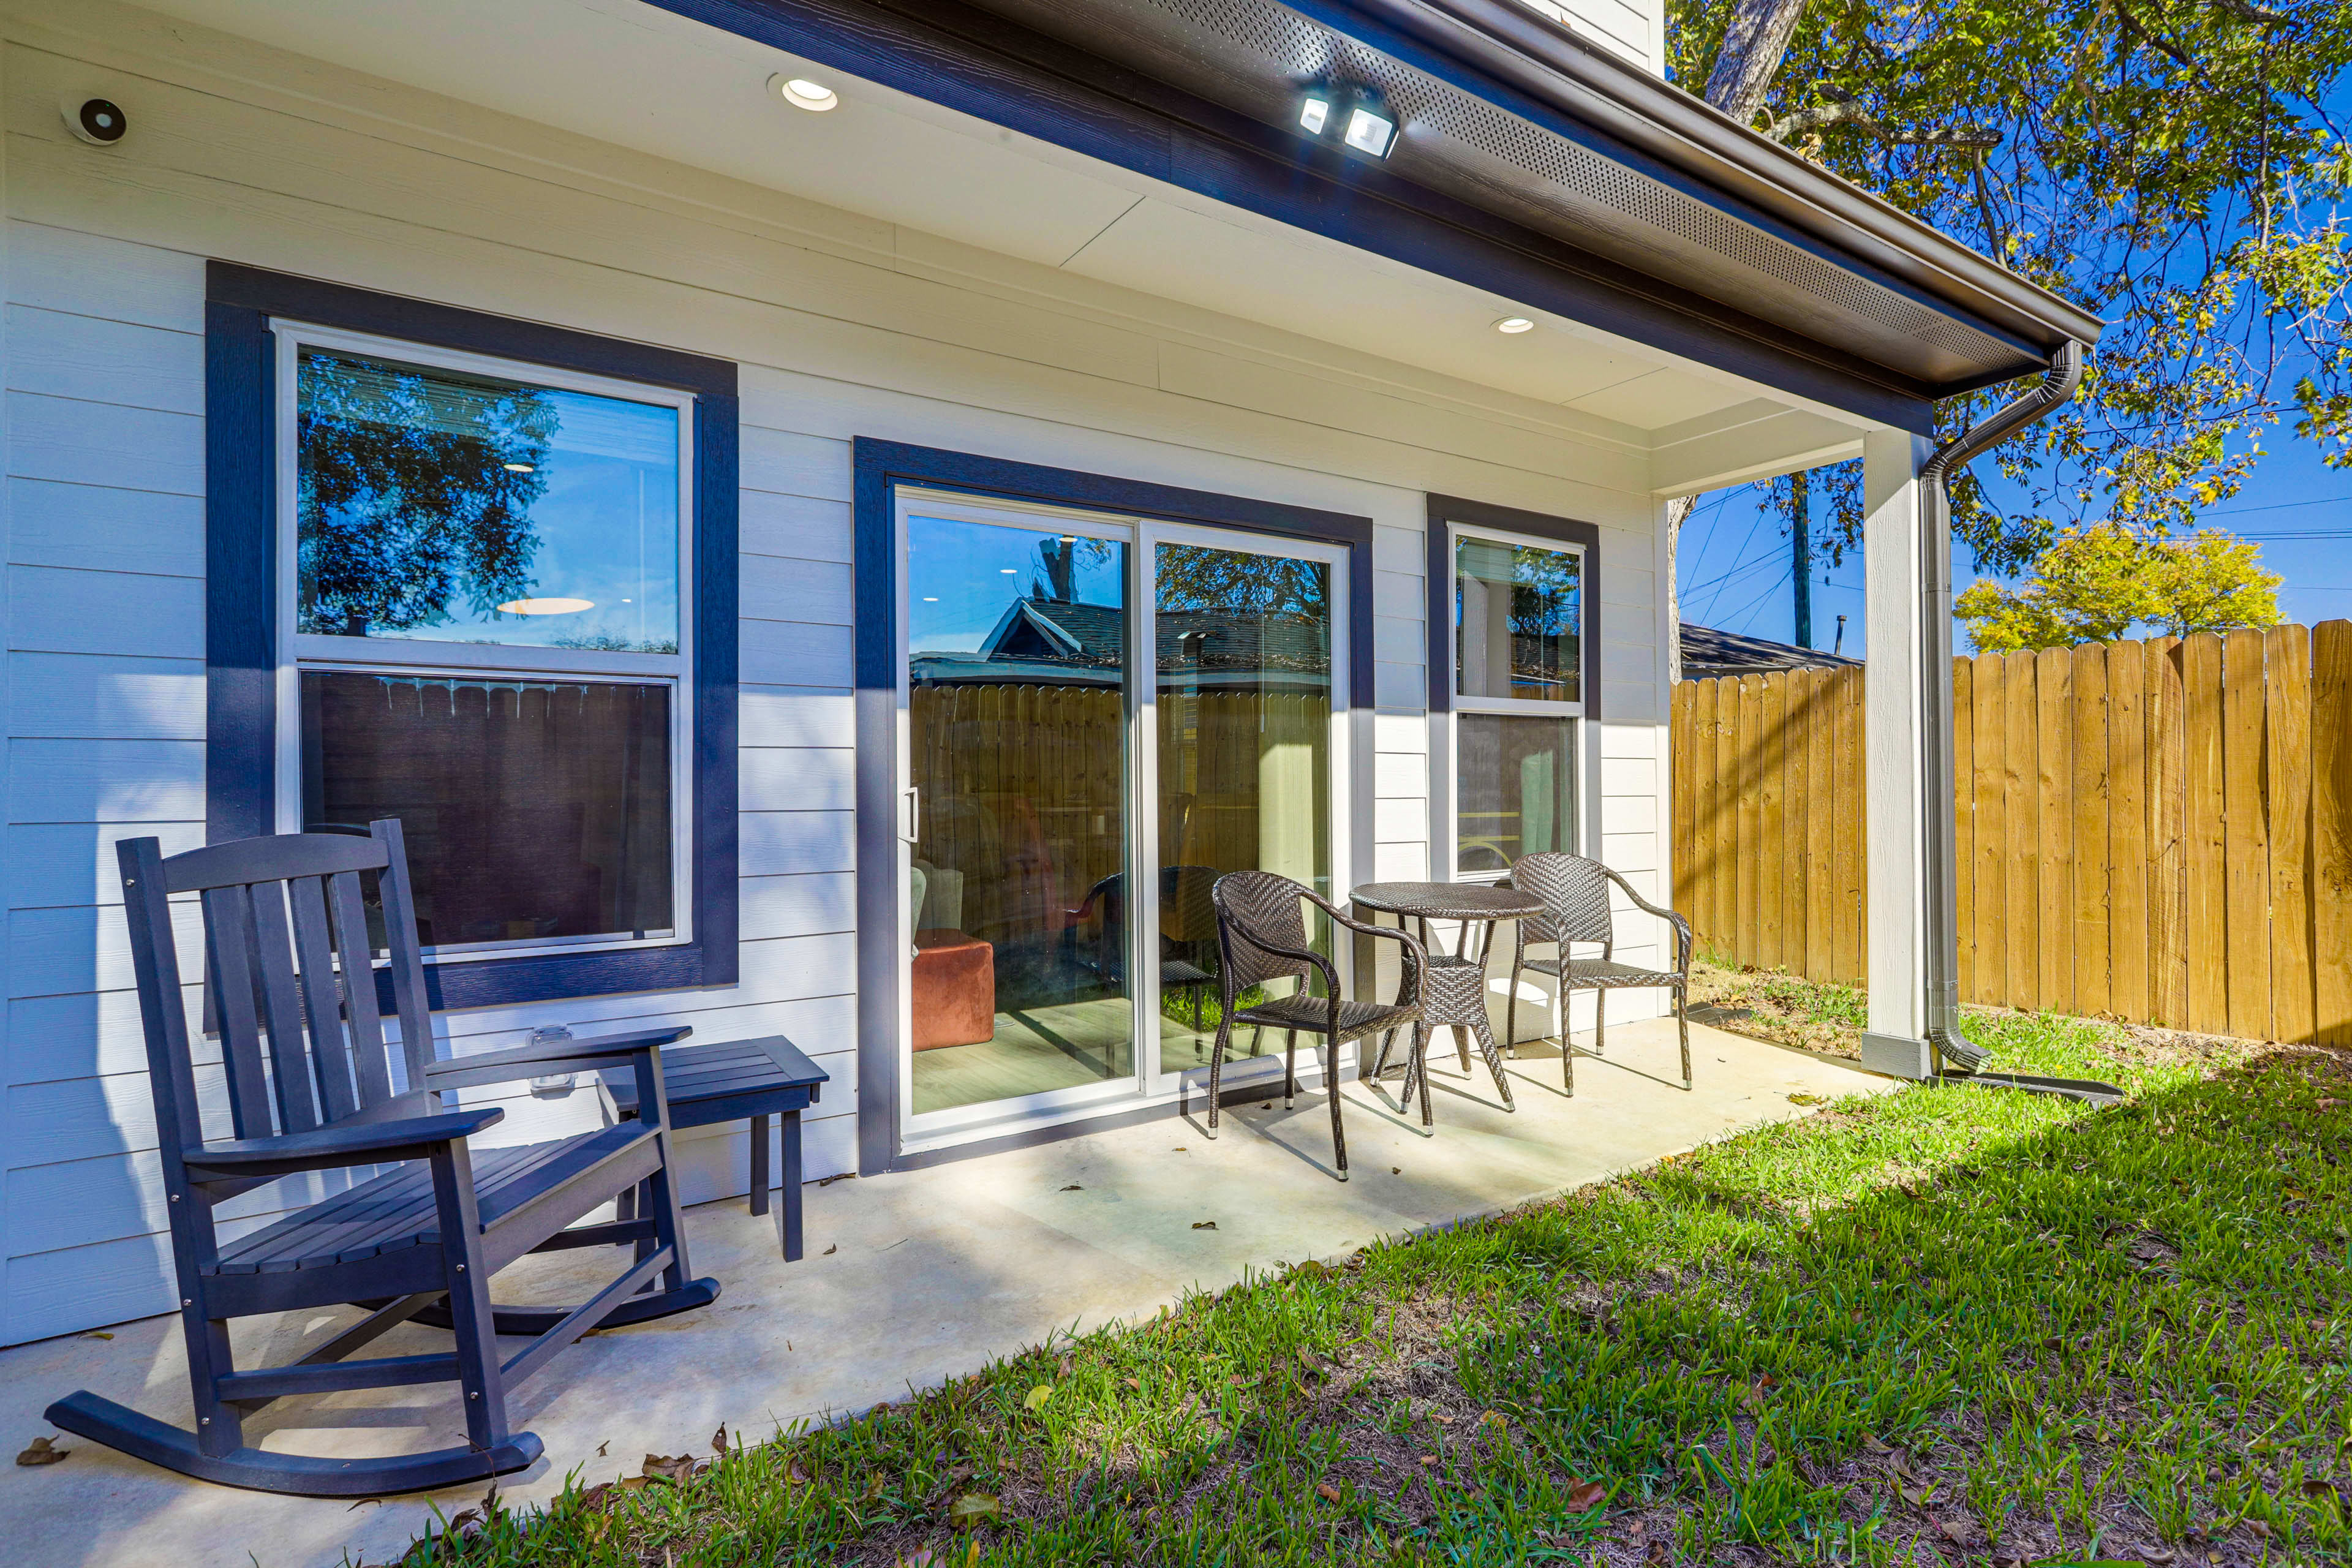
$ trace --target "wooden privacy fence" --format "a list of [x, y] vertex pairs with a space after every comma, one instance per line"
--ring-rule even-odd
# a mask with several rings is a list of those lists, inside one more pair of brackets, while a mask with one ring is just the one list
[[[1980, 657], [1955, 660], [1956, 820], [1961, 989], [1966, 1001], [2098, 1016], [2255, 1037], [2352, 1045], [2352, 621]], [[1676, 897], [1706, 947], [1727, 959], [1855, 984], [1864, 976], [1862, 671], [1799, 672], [1680, 684], [1673, 709]]]

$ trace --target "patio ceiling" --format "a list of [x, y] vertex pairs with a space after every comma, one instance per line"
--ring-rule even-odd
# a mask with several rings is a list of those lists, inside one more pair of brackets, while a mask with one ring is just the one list
[[[1217, 322], [1181, 310], [1195, 306], [1371, 355], [1350, 368], [1428, 390], [1395, 366], [1450, 378], [1444, 394], [1483, 399], [1507, 416], [1562, 409], [1596, 437], [1642, 447], [1702, 432], [1704, 422], [1742, 429], [1768, 468], [1858, 440], [1853, 404], [1735, 374], [1700, 356], [1696, 338], [1682, 354], [1591, 321], [1591, 312], [1530, 305], [1528, 291], [1466, 282], [982, 119], [634, 0], [506, 0], [488, 13], [465, 0], [413, 0], [395, 9], [359, 0], [150, 0], [150, 8], [300, 54], [705, 170], [784, 195], [766, 215], [827, 247], [881, 253], [901, 269], [974, 275], [1016, 289], [1034, 277], [996, 260], [1006, 256], [1178, 303], [1162, 308], [1112, 290], [1080, 298], [1108, 311], [1143, 308], [1213, 335]], [[784, 107], [763, 85], [772, 72], [819, 73], [843, 89], [838, 110], [811, 115]], [[1534, 316], [1539, 330], [1513, 338], [1493, 332], [1492, 321], [1511, 312]], [[1668, 462], [1675, 481], [1724, 464]], [[1892, 405], [1862, 411], [1864, 420], [1905, 416]], [[551, 143], [551, 168], [577, 155]]]

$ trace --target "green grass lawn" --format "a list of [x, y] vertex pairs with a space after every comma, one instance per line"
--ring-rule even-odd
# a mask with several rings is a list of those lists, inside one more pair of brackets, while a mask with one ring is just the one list
[[539, 1512], [478, 1516], [408, 1561], [571, 1565], [1309, 1563], [2307, 1563], [2352, 1561], [2346, 1322], [2352, 1314], [2352, 1062], [2326, 1052], [2158, 1037], [2068, 1019], [1985, 1016], [1969, 1025], [2003, 1068], [2108, 1078], [2132, 1093], [2113, 1110], [1975, 1088], [1916, 1088], [1738, 1136], [1630, 1178], [1455, 1230], [1371, 1248], [1338, 1269], [1310, 1264], [1185, 1302], [1157, 1322], [1042, 1348], [856, 1421], [732, 1450], [685, 1477], [596, 1487]]

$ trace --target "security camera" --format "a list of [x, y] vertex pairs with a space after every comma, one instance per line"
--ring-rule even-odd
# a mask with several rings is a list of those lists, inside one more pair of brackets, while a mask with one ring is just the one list
[[128, 123], [124, 111], [113, 101], [101, 98], [91, 98], [63, 105], [63, 111], [68, 126], [79, 139], [92, 145], [106, 146], [120, 142], [127, 132]]

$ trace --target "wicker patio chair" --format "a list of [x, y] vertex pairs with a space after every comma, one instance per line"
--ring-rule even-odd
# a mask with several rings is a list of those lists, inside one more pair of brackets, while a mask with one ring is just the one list
[[[1424, 1056], [1425, 1035], [1420, 996], [1429, 958], [1422, 942], [1401, 930], [1361, 923], [1305, 886], [1273, 873], [1253, 869], [1224, 875], [1213, 887], [1220, 956], [1221, 1012], [1211, 1065], [1208, 1136], [1218, 1136], [1222, 1068], [1234, 1026], [1283, 1028], [1286, 1035], [1285, 1105], [1296, 1103], [1296, 1038], [1299, 1032], [1323, 1037], [1338, 1179], [1349, 1179], [1340, 1099], [1337, 1053], [1344, 1041], [1411, 1026], [1412, 1042], [1408, 1074], [1420, 1073], [1423, 1123], [1430, 1121]], [[1310, 947], [1301, 901], [1320, 909], [1339, 926], [1360, 935], [1399, 942], [1404, 950], [1398, 995], [1391, 1004], [1344, 999], [1334, 963]], [[1297, 978], [1302, 984], [1297, 993], [1236, 1009], [1237, 996], [1251, 987], [1279, 978]], [[1304, 987], [1310, 972], [1323, 978], [1323, 994], [1312, 994]]]
[[[1685, 1089], [1692, 1088], [1687, 1015], [1687, 986], [1693, 940], [1691, 926], [1680, 914], [1648, 902], [1620, 875], [1594, 859], [1557, 851], [1523, 856], [1511, 868], [1511, 885], [1543, 900], [1544, 914], [1517, 921], [1505, 1039], [1514, 1041], [1518, 978], [1523, 971], [1552, 975], [1558, 980], [1564, 1087], [1572, 1095], [1574, 1054], [1567, 1024], [1570, 997], [1576, 989], [1593, 989], [1596, 994], [1595, 1055], [1601, 1054], [1604, 1042], [1606, 994], [1612, 989], [1666, 987], [1674, 992]], [[1669, 921], [1676, 933], [1676, 961], [1672, 971], [1649, 970], [1616, 963], [1609, 887], [1612, 882], [1638, 910]], [[1556, 943], [1556, 957], [1530, 958], [1528, 945]], [[1600, 944], [1599, 958], [1572, 957], [1571, 945]]]

